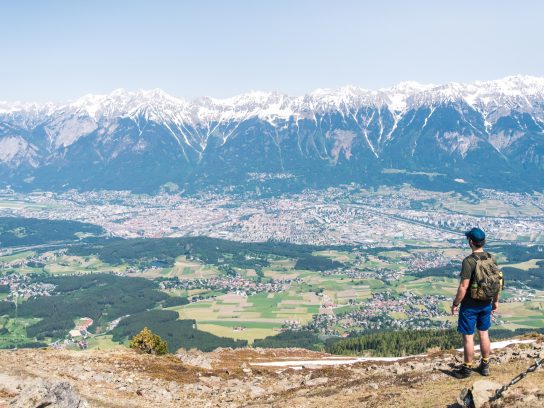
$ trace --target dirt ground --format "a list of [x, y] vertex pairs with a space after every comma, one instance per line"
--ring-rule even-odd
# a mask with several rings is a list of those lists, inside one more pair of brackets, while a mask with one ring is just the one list
[[[259, 349], [217, 350], [211, 353], [192, 351], [160, 357], [139, 354], [127, 349], [104, 351], [73, 351], [46, 349], [28, 349], [13, 351], [0, 351], [0, 407], [7, 407], [36, 383], [44, 379], [66, 381], [92, 407], [311, 407], [344, 408], [350, 406], [367, 407], [457, 407], [456, 399], [462, 389], [483, 378], [476, 372], [467, 380], [454, 379], [450, 374], [451, 370], [460, 360], [460, 354], [454, 351], [438, 353], [428, 357], [412, 358], [396, 362], [367, 362], [341, 366], [319, 366], [296, 368], [259, 367], [258, 362], [290, 360], [296, 359], [305, 360], [327, 359], [328, 355], [297, 349]], [[525, 369], [539, 356], [544, 357], [544, 344], [541, 339], [529, 345], [516, 345], [494, 352], [490, 380], [502, 385]], [[493, 407], [544, 407], [544, 369], [540, 369], [509, 390]]]

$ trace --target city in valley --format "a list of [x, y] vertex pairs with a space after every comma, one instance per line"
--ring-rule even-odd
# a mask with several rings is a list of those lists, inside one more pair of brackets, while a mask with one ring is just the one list
[[169, 194], [151, 195], [135, 194], [125, 191], [109, 191], [79, 192], [75, 190], [59, 193], [46, 192], [16, 193], [10, 190], [0, 190], [0, 216], [32, 217], [55, 220], [72, 220], [100, 225], [111, 235], [128, 238], [141, 237], [148, 238], [190, 236], [206, 236], [246, 242], [274, 240], [299, 244], [328, 245], [358, 244], [371, 245], [394, 245], [411, 240], [422, 241], [459, 241], [464, 231], [477, 224], [488, 233], [489, 241], [506, 241], [535, 243], [544, 242], [544, 194], [510, 193], [485, 189], [469, 193], [435, 192], [416, 189], [408, 186], [400, 188], [385, 187], [375, 190], [368, 190], [356, 185], [306, 191], [296, 194], [287, 194], [272, 198], [261, 197], [257, 194], [201, 193], [195, 195]]

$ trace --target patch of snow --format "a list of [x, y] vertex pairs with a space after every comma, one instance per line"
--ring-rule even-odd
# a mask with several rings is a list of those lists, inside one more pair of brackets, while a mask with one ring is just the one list
[[25, 161], [34, 166], [36, 164], [34, 160], [35, 154], [35, 148], [20, 136], [8, 136], [0, 139], [0, 162], [10, 165], [18, 165]]
[[[419, 355], [415, 355], [399, 357], [358, 357], [354, 358], [334, 356], [330, 357], [325, 357], [321, 359], [309, 360], [292, 360], [265, 362], [261, 362], [249, 363], [252, 365], [257, 366], [280, 367], [288, 367], [296, 369], [302, 369], [304, 366], [309, 368], [323, 366], [333, 366], [354, 364], [356, 363], [372, 361], [381, 362], [394, 362], [416, 357], [424, 357], [428, 355], [424, 354], [421, 354]], [[500, 341], [491, 343], [491, 349], [500, 349], [513, 344], [528, 344], [533, 343], [537, 340], [531, 339], [528, 340], [512, 339], [510, 340]], [[474, 348], [479, 351], [479, 345]], [[457, 349], [457, 351], [463, 351], [462, 347], [461, 349]]]

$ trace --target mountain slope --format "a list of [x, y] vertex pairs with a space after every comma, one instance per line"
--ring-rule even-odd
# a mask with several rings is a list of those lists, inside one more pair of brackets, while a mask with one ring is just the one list
[[173, 182], [186, 189], [249, 184], [262, 185], [264, 181], [255, 181], [255, 175], [271, 179], [284, 178], [283, 187], [324, 186], [350, 182], [371, 184], [412, 182], [439, 188], [461, 187], [454, 179], [463, 179], [472, 187], [490, 187], [512, 190], [541, 190], [544, 186], [542, 175], [544, 168], [544, 78], [514, 76], [495, 81], [435, 86], [404, 82], [392, 88], [372, 91], [350, 87], [333, 90], [319, 90], [301, 97], [291, 97], [276, 93], [253, 92], [227, 99], [200, 98], [190, 102], [173, 97], [160, 90], [129, 92], [119, 89], [108, 95], [88, 95], [68, 104], [44, 104], [0, 103], [0, 181], [22, 189], [90, 189], [103, 188], [154, 191], [167, 182]]
[[[460, 391], [483, 378], [478, 373], [465, 380], [458, 380], [447, 374], [461, 361], [461, 354], [453, 352], [437, 352], [429, 357], [410, 358], [396, 362], [371, 361], [349, 365], [305, 367], [299, 370], [260, 366], [261, 362], [291, 359], [320, 359], [327, 362], [327, 355], [299, 349], [219, 349], [211, 353], [183, 352], [177, 355], [161, 356], [141, 355], [126, 349], [77, 351], [42, 349], [23, 349], [14, 351], [0, 351], [0, 406], [6, 406], [11, 401], [15, 401], [12, 406], [27, 406], [23, 403], [34, 397], [34, 406], [38, 406], [40, 394], [36, 391], [43, 387], [44, 381], [69, 383], [76, 394], [88, 401], [88, 406], [97, 407], [121, 406], [126, 407], [242, 407], [285, 407], [343, 407], [350, 406], [373, 407], [393, 406], [439, 407], [454, 406]], [[486, 379], [503, 385], [531, 365], [534, 357], [542, 355], [542, 343], [530, 345], [515, 345], [503, 350], [493, 350], [492, 375]], [[542, 388], [544, 373], [542, 369], [529, 375], [505, 393], [505, 397], [494, 403], [492, 407], [544, 407], [544, 394]]]

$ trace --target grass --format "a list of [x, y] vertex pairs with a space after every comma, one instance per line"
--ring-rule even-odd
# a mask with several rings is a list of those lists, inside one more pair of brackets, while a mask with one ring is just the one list
[[[217, 324], [203, 323], [198, 324], [198, 329], [222, 337], [232, 338], [236, 340], [247, 340], [249, 344], [253, 343], [255, 339], [260, 339], [278, 334], [278, 331], [270, 328], [255, 328], [257, 327], [245, 328], [242, 330], [236, 331], [231, 327], [230, 327]], [[240, 324], [240, 328], [245, 325]]]
[[[263, 338], [269, 335], [278, 334], [274, 329], [280, 328], [285, 320], [297, 320], [303, 323], [311, 320], [313, 314], [317, 314], [322, 300], [314, 293], [300, 293], [293, 289], [289, 292], [269, 293], [261, 293], [247, 297], [231, 294], [220, 296], [212, 300], [207, 300], [171, 308], [179, 313], [181, 319], [196, 319], [199, 328], [214, 334], [239, 339], [244, 339], [251, 342], [256, 338]], [[240, 331], [234, 331], [232, 327], [240, 327], [241, 325], [247, 329]]]
[[543, 260], [541, 259], [532, 259], [527, 261], [518, 263], [501, 265], [501, 267], [512, 267], [526, 271], [530, 269], [535, 269], [539, 267], [537, 263]]
[[117, 343], [112, 340], [112, 335], [100, 335], [92, 337], [88, 339], [88, 349], [109, 350], [119, 348], [124, 348], [125, 345]]
[[0, 327], [8, 329], [8, 333], [4, 334], [0, 336], [0, 348], [9, 348], [25, 342], [33, 341], [33, 339], [29, 339], [26, 334], [26, 327], [27, 327], [39, 321], [39, 318], [16, 318], [0, 317]]
[[382, 257], [397, 261], [400, 260], [407, 258], [411, 256], [409, 252], [405, 251], [395, 250], [391, 250], [393, 251], [383, 251], [378, 253], [379, 256]]
[[319, 256], [323, 256], [339, 262], [353, 262], [355, 259], [356, 254], [351, 253], [349, 252], [333, 250], [325, 250], [323, 251], [316, 251], [312, 253], [312, 255]]
[[127, 267], [126, 263], [118, 266], [113, 266], [103, 262], [95, 256], [69, 256], [65, 255], [48, 264], [43, 268], [45, 272], [55, 275], [61, 275], [79, 273], [99, 273], [120, 272], [124, 272]]
[[36, 254], [34, 251], [26, 250], [28, 251], [24, 251], [13, 253], [14, 254], [4, 256], [0, 256], [0, 262], [10, 262], [15, 260], [24, 259], [35, 255]]
[[418, 279], [398, 285], [396, 289], [401, 292], [405, 291], [409, 291], [421, 296], [436, 295], [452, 296], [455, 295], [458, 285], [458, 281], [452, 278], [430, 277], [426, 277], [424, 278]]

